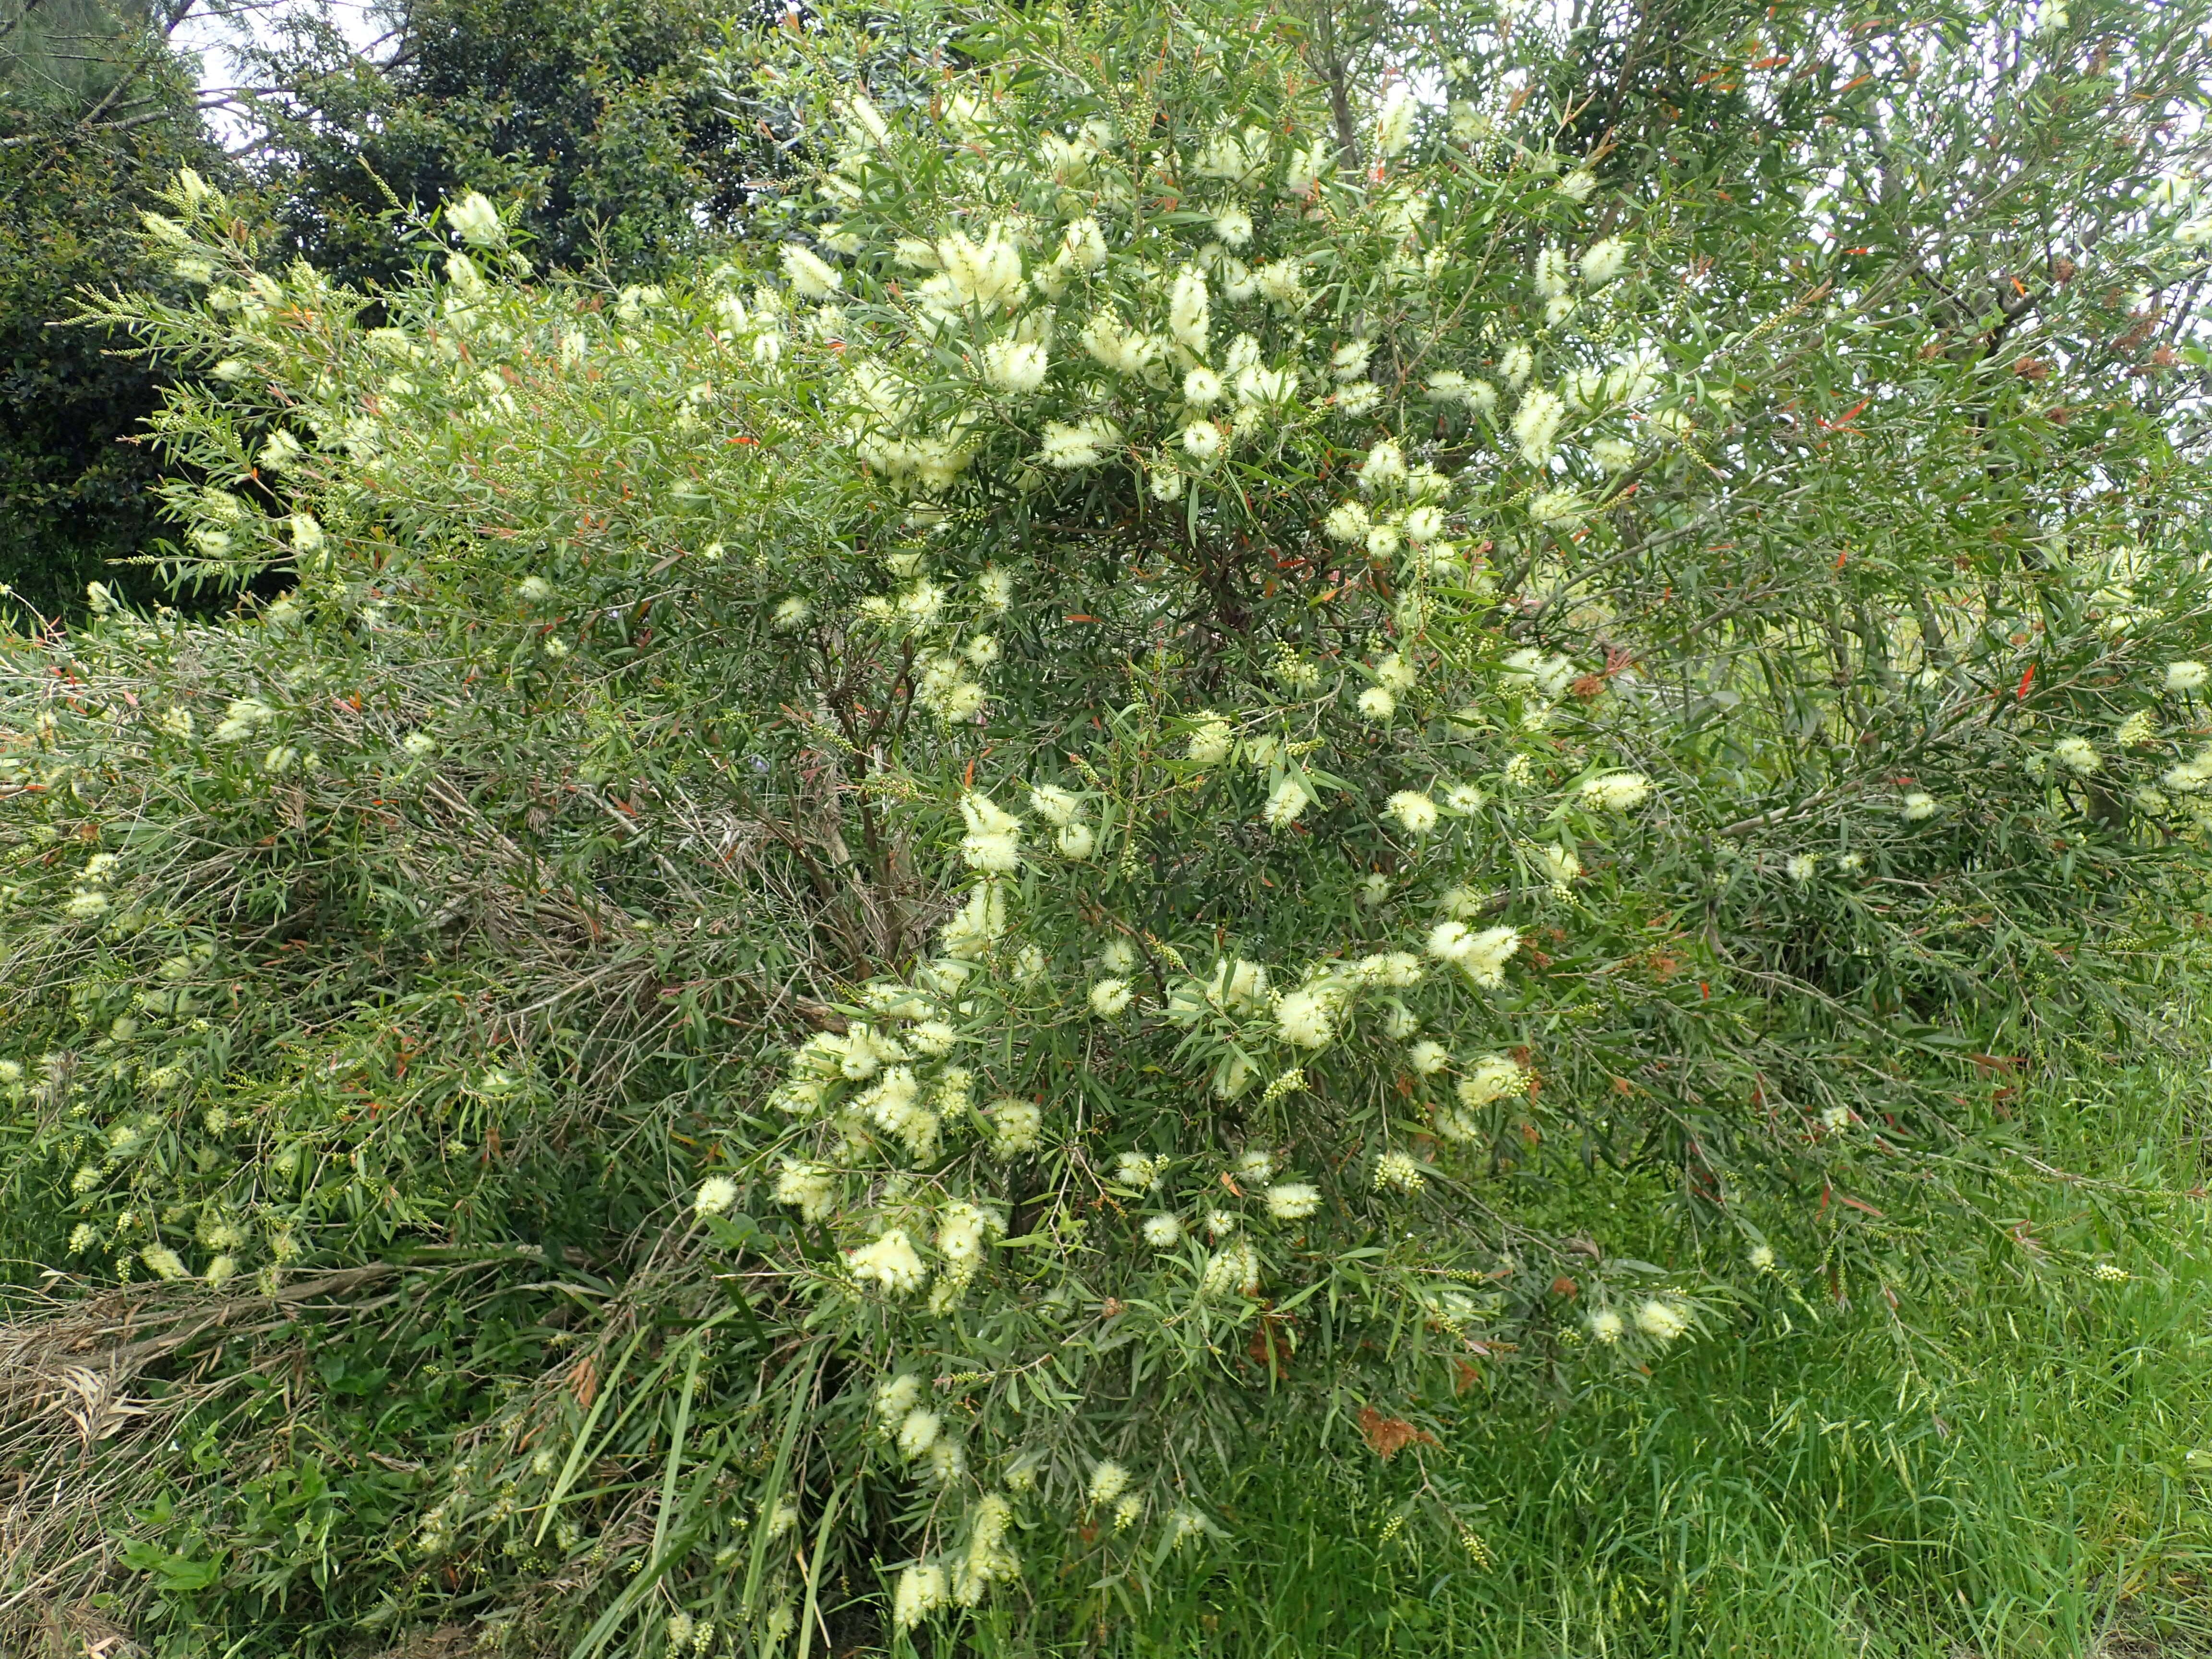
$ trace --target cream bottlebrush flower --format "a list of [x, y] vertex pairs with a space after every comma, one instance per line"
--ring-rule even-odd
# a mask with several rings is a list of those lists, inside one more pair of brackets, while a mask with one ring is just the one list
[[1816, 872], [1817, 855], [1810, 853], [1800, 853], [1790, 856], [1785, 862], [1785, 872], [1790, 879], [1802, 884], [1809, 882]]
[[140, 1252], [141, 1259], [148, 1268], [158, 1278], [166, 1280], [181, 1279], [191, 1276], [184, 1262], [174, 1250], [159, 1244], [147, 1246]]
[[987, 1234], [1003, 1231], [1003, 1221], [997, 1216], [966, 1202], [957, 1202], [943, 1211], [936, 1241], [939, 1249], [951, 1262], [970, 1268], [981, 1260]]
[[1007, 1097], [994, 1102], [984, 1111], [992, 1128], [992, 1151], [996, 1157], [1009, 1158], [1034, 1150], [1041, 1142], [1042, 1109], [1032, 1103]]
[[1169, 331], [1176, 340], [1195, 356], [1202, 356], [1206, 353], [1210, 314], [1210, 302], [1205, 274], [1196, 264], [1187, 264], [1176, 276], [1170, 289], [1169, 308]]
[[769, 1096], [769, 1103], [780, 1110], [794, 1116], [807, 1115], [819, 1110], [826, 1096], [826, 1085], [820, 1080], [793, 1079], [779, 1085]]
[[1289, 368], [1270, 369], [1249, 364], [1236, 373], [1234, 385], [1239, 406], [1238, 430], [1247, 430], [1255, 417], [1252, 411], [1286, 403], [1297, 394], [1298, 383], [1296, 371]]
[[1582, 866], [1575, 852], [1565, 845], [1542, 845], [1534, 849], [1535, 860], [1546, 878], [1556, 890], [1563, 889], [1582, 874]]
[[1228, 757], [1233, 744], [1233, 732], [1226, 721], [1217, 717], [1207, 716], [1201, 719], [1192, 729], [1188, 738], [1186, 755], [1192, 762], [1207, 765], [1217, 764]]
[[1618, 1343], [1626, 1333], [1626, 1322], [1618, 1312], [1609, 1309], [1601, 1309], [1593, 1312], [1586, 1320], [1586, 1327], [1592, 1340], [1602, 1345], [1611, 1346]]
[[1388, 159], [1401, 155], [1410, 147], [1419, 105], [1410, 88], [1402, 82], [1389, 87], [1384, 93], [1375, 122], [1374, 137], [1377, 155]]
[[1203, 465], [1209, 465], [1223, 453], [1224, 439], [1220, 428], [1210, 421], [1192, 421], [1181, 430], [1180, 440], [1182, 448], [1194, 460]]
[[1280, 310], [1294, 310], [1304, 304], [1308, 297], [1303, 283], [1301, 261], [1294, 257], [1276, 261], [1262, 266], [1253, 274], [1261, 295]]
[[1498, 927], [1474, 934], [1468, 942], [1466, 950], [1456, 960], [1477, 986], [1493, 989], [1504, 984], [1504, 965], [1518, 950], [1522, 939], [1511, 927]]
[[1425, 972], [1419, 957], [1410, 951], [1396, 951], [1369, 954], [1359, 958], [1349, 969], [1350, 976], [1366, 983], [1402, 988], [1419, 983]]
[[1431, 1040], [1424, 1040], [1414, 1043], [1408, 1048], [1407, 1057], [1408, 1067], [1417, 1075], [1431, 1076], [1443, 1071], [1449, 1063], [1449, 1053], [1443, 1045]]
[[1183, 1224], [1178, 1218], [1171, 1214], [1162, 1213], [1147, 1217], [1140, 1230], [1145, 1241], [1155, 1249], [1168, 1249], [1178, 1245], [1183, 1236]]
[[1160, 1186], [1170, 1162], [1165, 1157], [1153, 1157], [1133, 1149], [1123, 1152], [1117, 1156], [1115, 1179], [1122, 1186], [1137, 1190], [1152, 1190]]
[[1365, 537], [1365, 548], [1371, 559], [1385, 562], [1395, 557], [1402, 546], [1402, 538], [1400, 531], [1395, 526], [1387, 523], [1371, 525]]
[[803, 626], [812, 616], [811, 602], [803, 597], [794, 596], [781, 600], [772, 616], [771, 625], [779, 631], [787, 631]]
[[895, 1442], [902, 1454], [909, 1459], [918, 1458], [926, 1455], [937, 1440], [943, 1422], [939, 1413], [922, 1409], [916, 1409], [908, 1412], [898, 1424], [895, 1435]]
[[1218, 256], [1208, 258], [1208, 265], [1216, 274], [1224, 296], [1233, 303], [1242, 303], [1252, 298], [1260, 290], [1258, 279], [1243, 261], [1216, 247], [1210, 246], [1201, 254]]
[[2137, 711], [2117, 726], [2114, 732], [2114, 742], [2123, 748], [2140, 746], [2154, 740], [2158, 735], [2158, 722], [2151, 712], [2146, 709]]
[[1776, 1253], [1769, 1244], [1761, 1243], [1755, 1245], [1747, 1254], [1747, 1263], [1755, 1272], [1765, 1273], [1773, 1271], [1777, 1265]]
[[1364, 690], [1356, 701], [1359, 713], [1369, 720], [1379, 723], [1388, 721], [1395, 712], [1395, 699], [1388, 690], [1380, 686], [1373, 686]]
[[1230, 247], [1242, 247], [1249, 241], [1254, 233], [1254, 225], [1249, 213], [1240, 205], [1231, 204], [1218, 212], [1212, 222], [1212, 230], [1219, 241]]
[[795, 243], [786, 243], [780, 252], [782, 267], [794, 290], [805, 299], [823, 301], [842, 289], [842, 275], [810, 251]]
[[805, 1221], [823, 1221], [836, 1204], [836, 1176], [810, 1164], [797, 1164], [786, 1158], [775, 1186], [775, 1202], [795, 1208]]
[[2194, 757], [2167, 770], [2159, 781], [2166, 789], [2184, 795], [2194, 794], [2203, 789], [2208, 782], [2212, 782], [2212, 749], [2206, 749]]
[[1359, 381], [1343, 388], [1331, 401], [1339, 413], [1352, 416], [1364, 416], [1376, 408], [1382, 401], [1381, 389], [1370, 382]]
[[1620, 237], [1608, 237], [1591, 246], [1579, 257], [1578, 268], [1584, 284], [1593, 289], [1605, 286], [1614, 279], [1625, 267], [1628, 251], [1626, 243]]
[[997, 390], [1014, 393], [1033, 392], [1042, 384], [1048, 368], [1048, 353], [1042, 343], [1015, 340], [998, 340], [988, 344], [982, 351], [983, 374], [988, 384]]
[[1439, 816], [1435, 802], [1426, 793], [1409, 790], [1397, 792], [1389, 797], [1385, 809], [1409, 835], [1425, 836], [1435, 828]]
[[1291, 150], [1281, 189], [1286, 198], [1311, 201], [1317, 194], [1322, 182], [1334, 175], [1337, 167], [1337, 154], [1334, 141], [1318, 137], [1307, 146]]
[[1597, 181], [1595, 173], [1585, 167], [1577, 168], [1561, 179], [1557, 187], [1562, 195], [1578, 204], [1585, 201], [1595, 189]]
[[1647, 802], [1652, 791], [1650, 778], [1638, 772], [1617, 772], [1600, 775], [1585, 781], [1578, 792], [1584, 805], [1594, 809], [1618, 812], [1630, 812]]
[[1406, 1152], [1393, 1151], [1382, 1154], [1377, 1158], [1372, 1182], [1377, 1190], [1390, 1189], [1409, 1194], [1419, 1191], [1425, 1183], [1425, 1174], [1418, 1162]]
[[1047, 422], [1038, 458], [1047, 465], [1059, 470], [1077, 470], [1097, 465], [1120, 440], [1119, 430], [1103, 416], [1094, 415], [1075, 423]]
[[1909, 792], [1902, 797], [1900, 803], [1900, 815], [1907, 822], [1919, 822], [1934, 816], [1938, 807], [1933, 797], [1923, 792]]
[[1324, 532], [1333, 539], [1347, 543], [1363, 542], [1366, 538], [1370, 526], [1370, 514], [1364, 506], [1358, 501], [1348, 500], [1340, 503], [1328, 514], [1323, 522]]
[[1567, 286], [1566, 263], [1564, 252], [1556, 246], [1547, 246], [1540, 252], [1534, 269], [1533, 280], [1535, 289], [1540, 296], [1549, 300], [1565, 295]]
[[2051, 747], [2051, 757], [2061, 765], [2077, 775], [2088, 775], [2097, 771], [2101, 764], [2101, 758], [2087, 739], [2076, 736], [2069, 736], [2057, 740]]
[[945, 1020], [931, 1019], [918, 1023], [907, 1036], [907, 1045], [915, 1053], [927, 1057], [940, 1057], [951, 1052], [957, 1040], [957, 1030]]
[[1285, 994], [1276, 1006], [1275, 1016], [1278, 1030], [1283, 1040], [1297, 1047], [1319, 1049], [1332, 1041], [1335, 1034], [1336, 994], [1326, 987], [1304, 988]]
[[1285, 777], [1276, 784], [1262, 810], [1262, 818], [1272, 828], [1282, 829], [1294, 823], [1312, 799], [1312, 796], [1297, 778]]
[[895, 1227], [888, 1230], [872, 1243], [848, 1253], [848, 1265], [855, 1279], [878, 1283], [892, 1294], [906, 1294], [920, 1290], [927, 1281], [927, 1272], [904, 1230]]
[[1509, 1057], [1491, 1053], [1477, 1059], [1457, 1084], [1455, 1092], [1462, 1106], [1473, 1110], [1524, 1090], [1527, 1085], [1522, 1067]]
[[1534, 368], [1534, 352], [1526, 343], [1517, 343], [1507, 349], [1501, 358], [1499, 365], [1500, 373], [1509, 386], [1517, 390], [1528, 378]]
[[738, 1195], [738, 1188], [734, 1182], [725, 1176], [714, 1176], [702, 1182], [698, 1189], [694, 1200], [694, 1209], [702, 1216], [719, 1215], [727, 1212], [734, 1204]]
[[1336, 382], [1348, 384], [1364, 379], [1367, 374], [1375, 343], [1370, 340], [1355, 339], [1337, 347], [1331, 356], [1330, 373]]
[[1444, 961], [1456, 963], [1462, 960], [1472, 946], [1474, 935], [1462, 921], [1454, 920], [1439, 923], [1431, 930], [1425, 945], [1430, 954]]
[[1141, 374], [1159, 356], [1160, 342], [1141, 331], [1131, 329], [1109, 312], [1101, 312], [1090, 319], [1077, 338], [1086, 352], [1103, 367], [1117, 374], [1132, 376]]
[[1133, 996], [1133, 989], [1127, 981], [1118, 978], [1106, 978], [1097, 981], [1089, 988], [1088, 1001], [1092, 1012], [1102, 1018], [1111, 1018], [1119, 1015], [1128, 1006]]
[[1030, 797], [1031, 809], [1052, 825], [1060, 826], [1074, 822], [1080, 813], [1081, 803], [1077, 796], [1059, 786], [1047, 784], [1032, 787]]
[[1118, 1462], [1108, 1460], [1100, 1462], [1094, 1469], [1088, 1484], [1087, 1502], [1093, 1506], [1102, 1506], [1112, 1504], [1125, 1492], [1131, 1482], [1131, 1473]]
[[1376, 682], [1395, 692], [1402, 693], [1412, 690], [1417, 683], [1416, 671], [1401, 653], [1392, 652], [1381, 657], [1373, 665]]
[[902, 1631], [913, 1629], [933, 1611], [947, 1604], [949, 1597], [945, 1574], [942, 1567], [935, 1565], [918, 1565], [904, 1568], [896, 1583], [892, 1614], [895, 1629]]
[[1555, 447], [1558, 433], [1566, 413], [1565, 402], [1551, 392], [1541, 387], [1530, 390], [1522, 399], [1511, 421], [1511, 432], [1522, 457], [1532, 465], [1542, 466], [1549, 460]]
[[1018, 252], [1005, 225], [993, 224], [980, 245], [963, 232], [955, 232], [938, 240], [936, 246], [940, 272], [921, 286], [925, 301], [933, 297], [950, 301], [956, 308], [1009, 307], [1023, 294], [1024, 280]]
[[1267, 1187], [1262, 1197], [1271, 1216], [1277, 1220], [1292, 1220], [1304, 1218], [1315, 1213], [1320, 1206], [1321, 1194], [1317, 1188], [1307, 1183], [1290, 1182]]
[[1255, 1249], [1249, 1242], [1238, 1242], [1209, 1257], [1200, 1277], [1200, 1293], [1215, 1297], [1238, 1294], [1251, 1297], [1259, 1294], [1261, 1275], [1259, 1257]]
[[280, 429], [271, 434], [259, 453], [259, 464], [263, 469], [272, 472], [280, 471], [297, 465], [305, 459], [307, 451], [290, 434]]
[[1208, 1212], [1205, 1224], [1206, 1231], [1213, 1239], [1224, 1238], [1236, 1231], [1239, 1224], [1240, 1218], [1234, 1212], [1222, 1209], [1216, 1209]]
[[984, 956], [992, 942], [1002, 936], [1006, 927], [1004, 895], [997, 884], [988, 880], [975, 885], [961, 910], [956, 913], [939, 931], [940, 942], [947, 955], [957, 960], [972, 961]]
[[2191, 694], [2203, 689], [2208, 680], [2208, 666], [2200, 661], [2183, 660], [2166, 665], [2164, 673], [2163, 688], [2168, 694], [2181, 695]]
[[1184, 378], [1182, 386], [1185, 399], [1195, 407], [1206, 408], [1218, 401], [1225, 391], [1221, 377], [1213, 370], [1202, 365], [1190, 369]]
[[1577, 493], [1571, 489], [1553, 489], [1541, 492], [1528, 501], [1528, 511], [1535, 522], [1548, 527], [1564, 529], [1574, 527], [1581, 522], [1585, 512], [1585, 504]]
[[445, 222], [466, 242], [477, 247], [495, 248], [503, 246], [506, 240], [505, 228], [496, 208], [481, 192], [471, 191], [446, 207]]
[[1469, 783], [1461, 782], [1450, 785], [1444, 792], [1443, 803], [1447, 809], [1459, 815], [1469, 815], [1480, 811], [1486, 803], [1486, 797], [1480, 788]]
[[1444, 532], [1446, 523], [1443, 509], [1432, 504], [1415, 507], [1406, 514], [1401, 526], [1407, 540], [1417, 546], [1424, 546], [1438, 539]]
[[1403, 485], [1407, 479], [1407, 469], [1402, 451], [1395, 441], [1386, 439], [1374, 445], [1357, 470], [1362, 489], [1369, 492]]
[[1607, 437], [1596, 440], [1589, 445], [1590, 453], [1602, 469], [1610, 473], [1616, 473], [1626, 470], [1635, 463], [1636, 449], [1632, 443], [1620, 438]]
[[1647, 1337], [1662, 1343], [1670, 1342], [1684, 1334], [1691, 1328], [1688, 1316], [1679, 1304], [1658, 1298], [1646, 1298], [1638, 1304], [1635, 1315], [1636, 1326]]
[[988, 1493], [977, 1503], [967, 1555], [954, 1577], [953, 1596], [962, 1606], [977, 1606], [990, 1582], [1018, 1578], [1021, 1571], [1019, 1559], [1003, 1542], [1012, 1520], [1011, 1504], [1000, 1493]]
[[1853, 1121], [1853, 1115], [1849, 1107], [1836, 1105], [1823, 1109], [1819, 1115], [1818, 1120], [1823, 1127], [1832, 1132], [1839, 1132], [1849, 1129]]
[[1139, 958], [1135, 946], [1126, 937], [1112, 937], [1098, 951], [1098, 960], [1109, 973], [1126, 975], [1136, 969]]
[[1238, 957], [1232, 961], [1217, 961], [1212, 975], [1204, 990], [1207, 1000], [1217, 1006], [1249, 1015], [1265, 1005], [1268, 980], [1263, 966]]
[[1009, 872], [1019, 868], [1019, 819], [999, 808], [986, 795], [971, 792], [961, 801], [961, 811], [968, 830], [960, 844], [963, 860], [969, 867], [993, 872]]
[[1109, 254], [1101, 226], [1095, 217], [1086, 216], [1071, 222], [1064, 230], [1058, 258], [1066, 260], [1070, 266], [1086, 272], [1097, 270], [1107, 263]]

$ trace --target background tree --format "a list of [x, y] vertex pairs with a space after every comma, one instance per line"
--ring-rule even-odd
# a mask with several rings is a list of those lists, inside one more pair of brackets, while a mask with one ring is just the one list
[[158, 520], [150, 487], [162, 470], [142, 429], [167, 383], [167, 371], [124, 350], [112, 333], [56, 325], [79, 310], [81, 288], [172, 286], [174, 278], [143, 249], [137, 218], [183, 166], [221, 174], [222, 156], [207, 137], [189, 70], [167, 43], [188, 7], [145, 12], [88, 0], [13, 1], [0, 11], [0, 579], [49, 616], [77, 611], [88, 580], [109, 580], [143, 600], [166, 593], [152, 569], [112, 563], [145, 552]]
[[696, 0], [571, 5], [550, 0], [406, 0], [381, 12], [387, 31], [368, 53], [312, 13], [285, 18], [272, 40], [244, 54], [260, 90], [250, 115], [262, 128], [252, 153], [280, 204], [276, 212], [292, 246], [322, 268], [356, 284], [391, 282], [410, 267], [404, 221], [465, 188], [520, 204], [534, 258], [570, 270], [599, 261], [617, 279], [647, 278], [682, 252], [731, 228], [750, 196], [782, 170], [776, 146], [730, 118], [708, 71], [708, 55], [748, 13]]

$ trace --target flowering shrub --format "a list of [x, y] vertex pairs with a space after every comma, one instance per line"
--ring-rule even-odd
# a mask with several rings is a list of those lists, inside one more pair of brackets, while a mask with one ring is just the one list
[[[501, 1392], [468, 1401], [398, 1534], [394, 1572], [514, 1576], [517, 1601], [603, 1644], [635, 1623], [773, 1647], [823, 1619], [826, 1571], [881, 1567], [894, 1629], [1001, 1597], [1040, 1555], [1121, 1583], [1175, 1570], [1230, 1524], [1208, 1496], [1264, 1421], [1309, 1413], [1357, 1455], [1420, 1452], [1455, 1409], [1637, 1364], [1763, 1308], [1772, 1274], [1820, 1267], [1832, 1292], [1941, 1269], [1912, 1250], [1916, 1218], [2011, 1170], [1997, 1076], [2081, 1018], [2130, 1022], [2140, 972], [2110, 945], [2132, 896], [2196, 877], [2212, 758], [2198, 741], [2209, 638], [2195, 523], [2176, 508], [2202, 463], [2166, 424], [2178, 357], [2133, 376], [2169, 288], [2202, 270], [2190, 219], [2142, 198], [2157, 119], [2070, 46], [2005, 73], [2076, 86], [2033, 128], [2078, 166], [2021, 183], [2051, 218], [2031, 238], [2014, 201], [1962, 217], [1854, 192], [1863, 128], [1808, 125], [1762, 151], [1787, 183], [1729, 211], [1668, 171], [1559, 153], [1512, 90], [1516, 43], [1332, 96], [1278, 13], [1250, 21], [988, 15], [962, 35], [963, 70], [859, 92], [802, 40], [784, 72], [817, 104], [822, 165], [791, 237], [751, 262], [611, 295], [536, 285], [492, 203], [464, 197], [422, 280], [369, 304], [301, 267], [266, 271], [191, 180], [153, 228], [205, 306], [111, 305], [152, 349], [209, 364], [230, 396], [175, 403], [162, 434], [213, 486], [170, 490], [188, 578], [292, 577], [222, 627], [122, 613], [16, 650], [11, 673], [9, 1076], [60, 1258], [89, 1285], [152, 1279], [275, 1298], [306, 1273], [459, 1249], [574, 1267]], [[1471, 1511], [1447, 1483], [1424, 1499], [1451, 1530]]]

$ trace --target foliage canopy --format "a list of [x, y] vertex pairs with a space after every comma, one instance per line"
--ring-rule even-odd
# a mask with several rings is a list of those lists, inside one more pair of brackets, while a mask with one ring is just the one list
[[[314, 1645], [428, 1617], [463, 1583], [495, 1638], [581, 1656], [662, 1629], [760, 1654], [960, 1616], [1019, 1623], [1028, 1585], [1079, 1568], [1103, 1609], [1204, 1564], [1237, 1476], [1293, 1420], [1334, 1455], [1422, 1458], [1458, 1411], [1532, 1412], [1726, 1328], [1784, 1317], [1781, 1283], [1898, 1297], [1942, 1278], [1930, 1225], [1984, 1213], [2037, 1154], [2006, 1116], [2015, 1072], [2073, 1039], [2143, 1043], [2162, 924], [2202, 881], [2207, 628], [2193, 297], [2207, 239], [2175, 123], [2202, 98], [2203, 32], [2179, 13], [2047, 11], [2032, 30], [1948, 9], [1908, 24], [1809, 7], [1714, 38], [1595, 53], [1639, 94], [1596, 129], [1565, 91], [1587, 35], [1473, 12], [1408, 29], [1258, 3], [1200, 11], [991, 9], [790, 31], [774, 70], [808, 116], [816, 164], [801, 222], [770, 257], [608, 295], [536, 279], [489, 201], [447, 205], [448, 253], [377, 300], [259, 252], [204, 187], [178, 189], [152, 235], [206, 302], [104, 307], [161, 359], [222, 371], [163, 413], [181, 572], [233, 582], [291, 569], [293, 591], [223, 626], [124, 610], [11, 657], [7, 1016], [21, 1253], [78, 1269], [26, 1352], [106, 1308], [162, 1322], [126, 1363], [200, 1370], [107, 1448], [159, 1523], [134, 1541], [150, 1628]], [[386, 1397], [394, 1468], [252, 1463], [246, 1425], [278, 1419], [271, 1357], [313, 1331], [331, 1422]], [[66, 1590], [104, 1499], [95, 1485], [42, 1513], [40, 1556]], [[1419, 1525], [1462, 1536], [1479, 1499], [1440, 1473], [1422, 1486]], [[340, 1508], [388, 1540], [374, 1569], [336, 1572]], [[880, 42], [906, 27], [951, 49], [888, 61]]]

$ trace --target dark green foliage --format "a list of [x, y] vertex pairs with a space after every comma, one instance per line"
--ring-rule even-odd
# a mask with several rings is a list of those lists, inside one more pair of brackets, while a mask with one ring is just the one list
[[534, 258], [564, 269], [603, 264], [616, 276], [647, 276], [733, 221], [758, 181], [778, 170], [773, 149], [725, 116], [706, 72], [706, 53], [721, 41], [728, 12], [698, 0], [408, 0], [390, 8], [391, 55], [380, 64], [358, 55], [331, 29], [297, 24], [262, 56], [261, 72], [284, 90], [259, 107], [270, 124], [269, 180], [283, 199], [280, 217], [297, 248], [322, 268], [354, 284], [387, 283], [411, 266], [406, 217], [472, 188], [504, 206], [519, 199]]
[[148, 490], [162, 467], [139, 428], [157, 406], [168, 375], [104, 330], [56, 325], [81, 309], [80, 289], [175, 287], [143, 250], [137, 216], [182, 166], [212, 171], [219, 159], [204, 132], [188, 80], [160, 36], [128, 15], [100, 4], [46, 4], [31, 12], [16, 0], [0, 7], [0, 578], [40, 614], [70, 614], [82, 607], [86, 582], [101, 579], [142, 599], [167, 596], [150, 568], [118, 570], [111, 562], [139, 555], [155, 527], [156, 503]]

